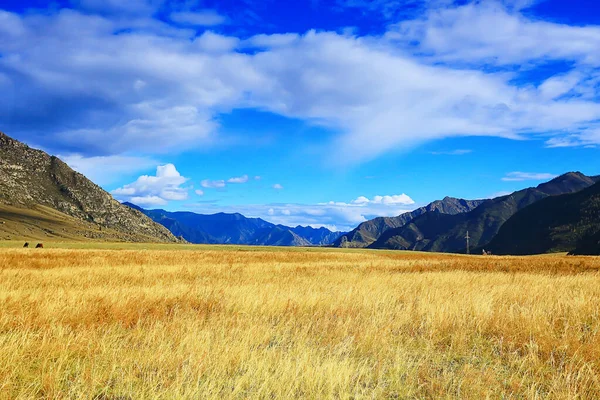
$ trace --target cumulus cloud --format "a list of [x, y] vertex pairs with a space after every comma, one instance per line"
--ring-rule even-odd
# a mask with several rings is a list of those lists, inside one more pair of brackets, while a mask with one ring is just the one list
[[282, 190], [283, 188], [284, 187], [280, 184], [274, 184], [272, 187], [273, 189], [278, 190]]
[[539, 181], [550, 180], [556, 177], [557, 175], [549, 173], [542, 173], [522, 172], [517, 171], [511, 172], [506, 174], [506, 176], [502, 178], [502, 181], [526, 181], [530, 180]]
[[205, 192], [203, 190], [197, 189], [196, 191], [195, 189], [195, 193], [199, 196], [204, 196]]
[[211, 188], [216, 189], [223, 188], [227, 185], [226, 184], [224, 180], [212, 180], [206, 179], [201, 181], [201, 186], [205, 188]]
[[391, 205], [397, 205], [399, 204], [408, 205], [416, 203], [406, 194], [402, 194], [400, 195], [396, 195], [374, 196], [372, 200], [364, 196], [361, 196], [351, 202], [351, 204], [360, 205], [376, 204]]
[[376, 204], [392, 205], [396, 205], [400, 204], [407, 205], [413, 204], [415, 203], [410, 197], [405, 194], [400, 195], [384, 196], [375, 196], [371, 201], [371, 203]]
[[182, 187], [188, 180], [179, 173], [173, 164], [168, 164], [157, 167], [155, 176], [144, 175], [139, 177], [135, 182], [114, 190], [110, 193], [116, 198], [123, 201], [128, 201], [141, 206], [151, 206], [166, 205], [169, 201], [180, 200], [186, 200], [188, 197], [188, 188]]
[[195, 42], [200, 50], [210, 53], [223, 53], [228, 52], [233, 50], [237, 47], [239, 43], [239, 39], [234, 37], [223, 36], [210, 31], [206, 31], [200, 36], [193, 41]]
[[237, 177], [233, 177], [227, 180], [228, 183], [237, 184], [247, 183], [249, 179], [248, 175], [242, 175], [244, 176]]

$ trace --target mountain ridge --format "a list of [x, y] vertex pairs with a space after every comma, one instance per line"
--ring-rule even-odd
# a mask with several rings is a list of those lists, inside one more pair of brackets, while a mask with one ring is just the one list
[[299, 226], [293, 227], [274, 224], [259, 218], [250, 218], [238, 213], [201, 214], [185, 211], [170, 212], [162, 209], [146, 210], [134, 204], [127, 202], [123, 204], [141, 211], [156, 222], [161, 224], [171, 231], [175, 236], [180, 236], [191, 243], [202, 244], [237, 244], [283, 246], [320, 246], [329, 245], [344, 232], [333, 232], [325, 228], [316, 228]]
[[467, 200], [446, 196], [441, 200], [437, 200], [417, 209], [413, 211], [402, 214], [396, 217], [379, 217], [362, 223], [356, 228], [350, 232], [342, 236], [334, 243], [334, 247], [347, 247], [362, 248], [367, 247], [376, 241], [387, 230], [401, 227], [405, 225], [415, 218], [427, 212], [435, 212], [453, 214], [469, 211], [479, 206], [485, 200]]
[[468, 230], [473, 249], [484, 246], [492, 240], [506, 221], [519, 210], [549, 196], [567, 193], [573, 193], [586, 188], [594, 184], [595, 180], [579, 172], [569, 172], [537, 186], [520, 190], [507, 195], [487, 200], [473, 210], [465, 213], [451, 215], [445, 214], [432, 215], [431, 213], [418, 216], [409, 223], [402, 227], [387, 231], [375, 242], [369, 248], [449, 252], [458, 253], [466, 251], [465, 235]]
[[[138, 211], [123, 206], [108, 193], [81, 174], [73, 170], [60, 159], [41, 150], [34, 149], [0, 132], [0, 203], [5, 209], [0, 215], [14, 215], [20, 212], [24, 218], [28, 215], [34, 215], [27, 210], [38, 210], [38, 218], [43, 219], [52, 213], [55, 222], [64, 221], [65, 226], [55, 229], [49, 227], [43, 228], [59, 236], [68, 228], [74, 231], [82, 230], [88, 238], [134, 241], [177, 242], [176, 238], [165, 228], [157, 224]], [[52, 209], [65, 216], [54, 215]]]
[[538, 254], [550, 252], [570, 252], [574, 254], [600, 254], [600, 182], [578, 192], [549, 197], [541, 200], [517, 212], [503, 225], [498, 233], [486, 247], [495, 254], [506, 254], [523, 255]]

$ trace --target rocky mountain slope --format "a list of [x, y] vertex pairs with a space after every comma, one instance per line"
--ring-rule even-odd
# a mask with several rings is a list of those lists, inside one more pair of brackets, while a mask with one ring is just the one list
[[371, 248], [413, 250], [462, 253], [466, 251], [465, 237], [468, 230], [471, 240], [471, 247], [475, 248], [487, 245], [498, 232], [503, 224], [518, 211], [548, 196], [577, 192], [594, 184], [595, 180], [578, 172], [570, 172], [538, 186], [518, 191], [511, 194], [486, 201], [473, 210], [466, 213], [452, 215], [435, 212], [425, 213], [415, 218], [409, 223], [402, 227], [386, 231], [377, 241], [370, 245]]
[[[177, 240], [167, 229], [153, 221], [138, 211], [122, 205], [108, 193], [82, 175], [74, 171], [61, 160], [42, 151], [33, 149], [22, 143], [15, 140], [0, 132], [0, 204], [3, 210], [3, 216], [20, 214], [32, 216], [31, 210], [37, 210], [40, 219], [50, 214], [56, 214], [52, 210], [58, 211], [66, 217], [57, 219], [66, 221], [70, 231], [83, 230], [88, 238], [133, 241], [176, 242]], [[55, 230], [50, 227], [45, 228], [55, 234], [63, 232], [68, 228], [62, 227]]]
[[495, 254], [504, 254], [525, 255], [552, 252], [572, 252], [576, 254], [600, 254], [600, 182], [590, 187], [575, 193], [549, 197], [533, 204], [521, 210], [515, 214], [503, 225], [498, 233], [486, 247]]
[[296, 246], [294, 247], [312, 246], [316, 245], [305, 238], [299, 235], [289, 228], [282, 226], [276, 226], [272, 228], [258, 233], [254, 239], [254, 244], [257, 245], [280, 246]]
[[483, 203], [483, 200], [467, 200], [448, 197], [446, 197], [442, 200], [438, 200], [433, 202], [428, 205], [396, 217], [381, 217], [362, 223], [356, 228], [350, 232], [340, 237], [334, 244], [335, 247], [342, 247], [363, 248], [369, 246], [374, 242], [385, 232], [391, 229], [402, 227], [420, 215], [430, 212], [435, 212], [452, 215], [471, 211]]
[[330, 245], [336, 241], [341, 235], [345, 234], [345, 232], [337, 231], [332, 231], [328, 229], [323, 227], [319, 228], [315, 228], [308, 226], [303, 226], [289, 227], [281, 225], [277, 225], [280, 228], [289, 230], [298, 236], [309, 242], [312, 245], [326, 246]]
[[298, 226], [294, 228], [281, 225], [275, 225], [259, 218], [248, 218], [240, 214], [230, 214], [222, 213], [206, 215], [189, 212], [169, 212], [161, 209], [153, 210], [146, 210], [130, 203], [123, 203], [144, 213], [153, 220], [169, 229], [174, 235], [182, 237], [191, 243], [204, 244], [235, 244], [281, 246], [304, 246], [329, 245], [343, 233], [341, 232], [333, 232], [325, 228], [302, 227]]

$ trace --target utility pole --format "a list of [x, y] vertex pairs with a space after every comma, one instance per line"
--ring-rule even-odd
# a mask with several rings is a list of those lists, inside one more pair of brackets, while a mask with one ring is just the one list
[[470, 254], [470, 248], [469, 241], [470, 239], [469, 232], [467, 231], [465, 239], [466, 239], [466, 253], [469, 254]]

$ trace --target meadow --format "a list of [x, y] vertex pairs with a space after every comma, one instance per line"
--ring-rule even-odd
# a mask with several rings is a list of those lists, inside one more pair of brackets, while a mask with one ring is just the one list
[[129, 399], [360, 398], [457, 398], [464, 399], [501, 398], [600, 399], [600, 258], [558, 255], [527, 257], [489, 257], [358, 250], [257, 248], [214, 246], [171, 246], [63, 244], [41, 250], [13, 248], [16, 244], [6, 243], [0, 250], [0, 399], [56, 398]]

